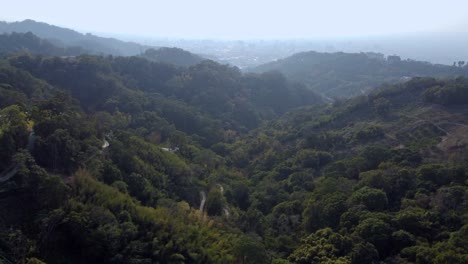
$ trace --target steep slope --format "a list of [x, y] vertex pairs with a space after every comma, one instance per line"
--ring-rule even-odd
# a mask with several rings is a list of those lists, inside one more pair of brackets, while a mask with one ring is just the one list
[[[464, 200], [468, 194], [467, 180], [468, 138], [468, 79], [444, 80], [416, 78], [409, 82], [385, 88], [369, 95], [337, 102], [327, 107], [301, 109], [287, 114], [280, 119], [254, 132], [250, 136], [231, 145], [226, 155], [234, 165], [244, 167], [250, 177], [252, 189], [246, 208], [246, 231], [261, 234], [273, 250], [293, 263], [328, 262], [337, 263], [418, 263], [437, 261], [441, 263], [453, 257], [455, 262], [464, 263], [467, 251], [457, 240], [466, 235], [468, 225], [465, 218], [468, 208]], [[266, 223], [259, 226], [256, 222]]]
[[347, 98], [358, 95], [367, 94], [374, 88], [384, 83], [396, 83], [407, 80], [414, 77], [422, 77], [426, 76], [439, 77], [443, 77], [463, 75], [468, 75], [468, 67], [455, 67], [443, 65], [434, 65], [429, 63], [410, 60], [402, 60], [397, 56], [389, 56], [386, 60], [383, 54], [367, 53], [320, 53], [311, 51], [296, 54], [284, 59], [262, 65], [251, 70], [254, 72], [261, 72], [275, 70], [282, 72], [289, 78], [293, 80], [302, 82], [308, 85], [310, 89], [329, 97]]
[[[12, 65], [28, 71], [34, 75], [68, 91], [82, 103], [84, 108], [92, 111], [105, 109], [110, 110], [118, 105], [120, 110], [143, 109], [149, 104], [148, 99], [155, 97], [159, 94], [168, 97], [173, 97], [190, 108], [195, 108], [209, 116], [223, 121], [226, 129], [230, 128], [237, 131], [258, 126], [262, 121], [277, 117], [283, 113], [295, 107], [311, 104], [321, 103], [320, 97], [298, 84], [288, 82], [281, 74], [244, 75], [236, 68], [209, 61], [184, 69], [180, 69], [168, 64], [150, 62], [142, 58], [130, 57], [109, 58], [88, 56], [67, 59], [49, 58], [42, 59], [25, 55], [9, 59]], [[199, 126], [186, 126], [188, 131]]]

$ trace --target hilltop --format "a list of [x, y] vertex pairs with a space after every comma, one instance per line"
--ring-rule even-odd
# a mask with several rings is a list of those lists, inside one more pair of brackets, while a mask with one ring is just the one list
[[15, 32], [7, 34], [0, 34], [0, 55], [5, 55], [17, 53], [25, 53], [38, 54], [52, 56], [74, 56], [87, 53], [88, 52], [80, 47], [74, 47], [60, 48], [56, 46], [49, 41], [40, 38], [30, 32], [26, 33], [18, 33]]
[[89, 33], [85, 34], [80, 33], [74, 30], [56, 26], [41, 22], [37, 22], [33, 20], [26, 20], [19, 22], [4, 22], [0, 21], [0, 33], [10, 33], [14, 32], [21, 33], [25, 33], [30, 32], [39, 37], [47, 40], [56, 46], [61, 48], [80, 47], [92, 54], [116, 55], [121, 56], [128, 56], [140, 54], [149, 47], [139, 44], [131, 42], [127, 42], [112, 38], [106, 38], [97, 36]]
[[345, 53], [341, 52], [333, 53], [322, 53], [311, 51], [307, 52], [298, 53], [289, 57], [265, 64], [251, 69], [254, 72], [262, 72], [275, 70], [284, 74], [292, 80], [305, 83], [312, 90], [328, 97], [337, 98], [348, 98], [369, 93], [375, 88], [385, 83], [391, 84], [409, 80], [414, 77], [439, 77], [439, 78], [462, 75], [468, 75], [468, 67], [464, 67], [441, 65], [436, 65], [426, 62], [410, 60], [403, 60], [397, 56], [390, 56], [386, 57], [382, 54], [376, 53]]
[[140, 56], [151, 61], [158, 62], [173, 64], [179, 66], [191, 66], [200, 63], [205, 59], [202, 57], [189, 52], [179, 48], [172, 48], [164, 47], [157, 49], [148, 49]]
[[97, 55], [108, 55], [127, 56], [136, 55], [154, 62], [165, 63], [183, 67], [192, 66], [206, 60], [202, 57], [179, 48], [169, 48], [165, 47], [157, 48], [149, 47], [134, 43], [124, 42], [119, 40], [99, 37], [88, 34], [84, 35], [75, 31], [29, 20], [21, 22], [16, 22], [10, 23], [0, 22], [0, 55], [5, 55], [17, 53], [25, 53], [38, 54], [50, 56], [75, 56], [84, 54]]

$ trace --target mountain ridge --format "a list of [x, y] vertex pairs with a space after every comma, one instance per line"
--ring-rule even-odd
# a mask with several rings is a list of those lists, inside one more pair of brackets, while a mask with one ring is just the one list
[[386, 57], [382, 54], [376, 53], [347, 53], [343, 52], [327, 53], [321, 53], [313, 51], [298, 53], [288, 57], [256, 67], [250, 70], [254, 72], [262, 72], [272, 70], [280, 71], [292, 80], [302, 82], [308, 85], [310, 89], [329, 97], [350, 97], [368, 93], [376, 87], [386, 83], [392, 84], [414, 77], [455, 77], [459, 75], [468, 76], [468, 67], [459, 67], [409, 60], [401, 60], [400, 56], [392, 55]]
[[106, 54], [127, 56], [141, 53], [150, 47], [132, 42], [127, 42], [112, 38], [99, 37], [89, 33], [84, 34], [74, 30], [28, 19], [20, 22], [8, 22], [0, 21], [0, 33], [9, 33], [13, 32], [24, 33], [31, 32], [41, 38], [48, 39], [54, 44], [60, 47], [65, 46], [80, 46], [94, 54]]

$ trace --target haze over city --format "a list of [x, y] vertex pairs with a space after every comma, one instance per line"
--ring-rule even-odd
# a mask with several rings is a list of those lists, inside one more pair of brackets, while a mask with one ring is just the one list
[[461, 0], [439, 1], [435, 0], [393, 1], [376, 1], [368, 0], [346, 1], [335, 0], [327, 1], [309, 1], [305, 0], [285, 1], [249, 0], [229, 1], [203, 0], [197, 1], [176, 0], [172, 1], [151, 1], [147, 0], [131, 1], [93, 1], [89, 0], [71, 1], [48, 0], [42, 1], [19, 0], [15, 1], [3, 1], [0, 19], [10, 21], [31, 19], [86, 32], [92, 32], [149, 37], [229, 39], [290, 39], [303, 38], [312, 39], [381, 36], [410, 33], [445, 32], [465, 32], [468, 27], [468, 17], [466, 13], [468, 2]]

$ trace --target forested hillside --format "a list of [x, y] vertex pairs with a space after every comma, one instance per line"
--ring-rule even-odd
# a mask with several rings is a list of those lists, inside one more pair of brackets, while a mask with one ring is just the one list
[[10, 34], [0, 34], [0, 56], [7, 56], [8, 54], [21, 53], [39, 54], [53, 56], [74, 56], [87, 53], [86, 51], [79, 47], [75, 47], [59, 48], [48, 41], [40, 38], [29, 32], [27, 33], [18, 33], [14, 32]]
[[196, 55], [182, 49], [178, 48], [170, 48], [164, 47], [157, 49], [149, 49], [144, 52], [141, 56], [151, 61], [163, 63], [167, 63], [172, 64], [179, 66], [192, 66], [201, 62], [204, 60], [201, 56]]
[[[7, 57], [12, 54], [16, 54], [20, 53], [52, 56], [71, 57], [81, 55], [94, 53], [95, 52], [86, 50], [79, 46], [60, 47], [45, 39], [40, 38], [30, 32], [24, 33], [19, 33], [13, 32], [9, 34], [0, 34], [0, 57]], [[179, 48], [170, 48], [165, 47], [161, 48], [155, 49], [152, 48], [148, 49], [138, 57], [144, 58], [150, 61], [165, 64], [170, 64], [179, 67], [184, 67], [193, 66], [202, 62], [204, 58]]]
[[295, 111], [255, 132], [253, 137], [242, 139], [232, 145], [228, 155], [233, 163], [245, 169], [250, 176], [249, 184], [254, 187], [247, 206], [245, 231], [262, 234], [265, 244], [291, 263], [406, 263], [466, 263], [468, 259], [466, 246], [467, 236], [467, 208], [468, 112], [468, 79], [461, 78], [451, 81], [444, 81], [433, 79], [415, 79], [407, 83], [386, 88], [370, 95], [339, 102], [325, 108], [312, 108]]
[[83, 34], [73, 30], [52, 25], [45, 23], [32, 20], [26, 20], [19, 22], [8, 22], [0, 21], [0, 34], [11, 33], [26, 33], [30, 32], [39, 37], [48, 41], [61, 48], [80, 47], [89, 53], [94, 54], [128, 56], [140, 54], [149, 47], [131, 42], [125, 42], [117, 39], [101, 37], [91, 34]]
[[332, 98], [348, 98], [370, 93], [372, 89], [385, 83], [389, 84], [393, 84], [406, 81], [414, 77], [452, 77], [460, 75], [468, 76], [468, 67], [451, 66], [443, 65], [434, 65], [427, 62], [423, 62], [411, 60], [403, 60], [397, 56], [388, 56], [386, 59], [383, 54], [373, 53], [345, 53], [341, 52], [333, 53], [322, 53], [312, 51], [306, 52], [298, 53], [287, 58], [265, 64], [252, 69], [253, 72], [262, 72], [274, 70], [278, 71], [284, 74], [292, 80], [298, 81], [307, 84], [310, 89], [316, 92]]
[[65, 58], [23, 54], [9, 56], [0, 62], [0, 263], [374, 263], [468, 263], [468, 163], [468, 79], [461, 77], [453, 79], [414, 78], [409, 82], [381, 87], [368, 95], [326, 104], [304, 85], [291, 82], [279, 73], [243, 74], [237, 68], [208, 61], [187, 67], [149, 61], [139, 57], [106, 57], [85, 55]]

